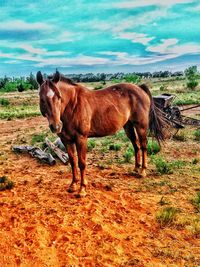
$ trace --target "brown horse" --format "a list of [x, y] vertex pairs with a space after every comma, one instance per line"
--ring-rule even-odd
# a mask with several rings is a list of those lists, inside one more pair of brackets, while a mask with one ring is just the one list
[[[143, 85], [140, 87], [132, 84], [124, 83], [116, 84], [101, 90], [96, 91], [88, 89], [82, 85], [75, 83], [69, 79], [62, 76], [57, 70], [54, 75], [45, 80], [40, 72], [37, 73], [37, 81], [40, 86], [40, 108], [41, 112], [48, 120], [51, 131], [58, 134], [66, 148], [68, 153], [73, 175], [72, 182], [69, 188], [68, 192], [75, 192], [77, 188], [78, 179], [77, 175], [79, 166], [81, 177], [81, 183], [79, 193], [77, 196], [81, 197], [86, 195], [86, 191], [87, 181], [85, 177], [86, 162], [87, 142], [87, 137], [100, 137], [114, 134], [123, 127], [133, 145], [135, 152], [135, 171], [138, 172], [141, 166], [140, 175], [146, 176], [147, 160], [146, 162], [147, 152], [147, 134], [148, 128], [158, 141], [164, 139], [163, 127], [165, 123], [163, 116], [155, 106], [150, 92], [147, 86]], [[142, 167], [140, 163], [140, 149], [142, 152]], [[78, 160], [78, 165], [75, 154], [77, 150]]]

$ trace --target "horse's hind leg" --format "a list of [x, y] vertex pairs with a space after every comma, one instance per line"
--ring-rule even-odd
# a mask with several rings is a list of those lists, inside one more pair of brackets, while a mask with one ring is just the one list
[[140, 148], [140, 144], [138, 136], [136, 131], [132, 123], [128, 122], [124, 127], [124, 129], [128, 138], [129, 138], [134, 148], [135, 152], [135, 166], [134, 170], [135, 172], [139, 172], [139, 169], [141, 165], [141, 164], [140, 160], [141, 162]]
[[136, 126], [136, 130], [138, 135], [141, 146], [142, 154], [142, 166], [141, 173], [140, 173], [142, 177], [145, 177], [146, 176], [147, 162], [147, 127], [141, 126]]

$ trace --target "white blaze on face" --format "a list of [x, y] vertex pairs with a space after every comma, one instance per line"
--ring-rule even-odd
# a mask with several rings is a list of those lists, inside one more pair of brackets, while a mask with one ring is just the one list
[[54, 94], [55, 94], [53, 90], [51, 89], [49, 89], [47, 93], [47, 97], [52, 98], [53, 98]]

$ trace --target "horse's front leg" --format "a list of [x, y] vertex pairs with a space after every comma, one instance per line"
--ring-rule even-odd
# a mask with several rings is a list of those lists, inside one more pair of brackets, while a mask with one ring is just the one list
[[76, 145], [78, 157], [78, 163], [80, 171], [81, 177], [81, 181], [80, 190], [77, 196], [78, 197], [82, 197], [86, 196], [87, 192], [86, 194], [87, 181], [85, 177], [86, 161], [87, 143], [87, 137], [83, 136], [79, 136], [77, 140]]
[[72, 181], [68, 189], [68, 192], [71, 193], [75, 192], [77, 190], [78, 176], [78, 170], [77, 159], [75, 155], [75, 153], [76, 149], [75, 144], [70, 144], [69, 146], [69, 144], [65, 147], [67, 148], [67, 152], [69, 157], [70, 164], [72, 169]]

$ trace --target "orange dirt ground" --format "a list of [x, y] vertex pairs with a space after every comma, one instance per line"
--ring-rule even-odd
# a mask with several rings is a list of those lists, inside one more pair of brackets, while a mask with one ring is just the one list
[[[71, 179], [70, 166], [65, 166], [58, 162], [55, 166], [50, 167], [25, 154], [14, 154], [11, 150], [11, 146], [26, 138], [28, 134], [40, 132], [48, 128], [46, 119], [39, 117], [29, 119], [10, 121], [0, 121], [0, 176], [5, 175], [15, 182], [14, 189], [0, 192], [0, 266], [19, 266], [23, 267], [42, 266], [56, 267], [67, 266], [143, 266], [147, 267], [176, 266], [200, 266], [200, 240], [184, 228], [168, 227], [161, 228], [156, 221], [155, 214], [160, 207], [158, 203], [162, 196], [158, 191], [143, 189], [144, 182], [130, 173], [127, 166], [114, 164], [104, 169], [99, 169], [96, 163], [104, 156], [96, 154], [95, 149], [88, 154], [88, 165], [86, 173], [89, 181], [87, 198], [77, 199], [66, 191]], [[175, 186], [182, 189], [170, 194], [169, 195], [173, 204], [193, 213], [193, 206], [187, 200], [186, 196], [190, 190], [188, 184], [183, 182], [187, 177]], [[149, 175], [144, 181], [161, 181], [150, 168]], [[191, 185], [194, 190], [199, 182]], [[187, 147], [182, 149], [187, 153]], [[198, 177], [194, 175], [194, 182]]]

